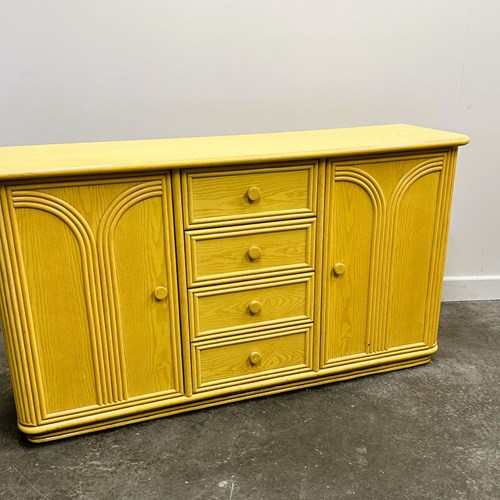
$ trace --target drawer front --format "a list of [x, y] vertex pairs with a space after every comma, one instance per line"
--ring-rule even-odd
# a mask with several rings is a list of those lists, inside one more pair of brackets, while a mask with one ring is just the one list
[[196, 386], [195, 390], [203, 390], [219, 386], [235, 385], [242, 382], [246, 382], [256, 379], [275, 377], [293, 372], [310, 370], [311, 354], [310, 329], [303, 329], [289, 332], [241, 340], [229, 339], [225, 342], [193, 346], [196, 371], [194, 378]]
[[272, 168], [220, 170], [215, 172], [197, 171], [187, 171], [183, 176], [183, 188], [186, 204], [185, 226], [204, 224], [214, 224], [257, 217], [289, 217], [294, 215], [298, 217], [313, 216], [315, 212], [315, 183], [314, 178], [316, 162], [285, 167], [279, 165]]
[[186, 248], [187, 254], [189, 285], [207, 284], [209, 282], [233, 281], [241, 277], [256, 277], [294, 272], [301, 270], [312, 270], [314, 254], [314, 237], [313, 233], [314, 221], [286, 226], [263, 225], [256, 229], [225, 232], [204, 231], [186, 232], [187, 243]]
[[277, 324], [283, 325], [287, 323], [296, 322], [312, 321], [313, 293], [313, 279], [311, 274], [298, 279], [260, 284], [246, 283], [243, 287], [233, 288], [193, 290], [189, 292], [192, 331], [191, 338], [204, 337], [212, 335], [231, 334], [236, 330], [242, 333]]

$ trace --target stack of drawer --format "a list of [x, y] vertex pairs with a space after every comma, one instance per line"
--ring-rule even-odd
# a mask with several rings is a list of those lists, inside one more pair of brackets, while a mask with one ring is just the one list
[[211, 168], [184, 170], [182, 176], [186, 261], [186, 274], [193, 391], [199, 392], [242, 385], [273, 379], [312, 370], [313, 350], [312, 326], [313, 322], [317, 162], [308, 161], [251, 167]]

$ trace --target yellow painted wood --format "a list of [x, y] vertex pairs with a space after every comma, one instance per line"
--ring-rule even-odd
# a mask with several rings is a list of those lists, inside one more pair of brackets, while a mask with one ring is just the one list
[[162, 286], [157, 286], [154, 291], [154, 296], [156, 300], [160, 301], [165, 299], [168, 295], [168, 291], [166, 287]]
[[465, 135], [403, 124], [280, 133], [135, 141], [123, 141], [91, 143], [4, 147], [0, 149], [0, 180], [16, 178], [31, 178], [43, 176], [115, 173], [200, 166], [251, 164], [258, 162], [324, 158], [360, 154], [368, 154], [459, 146], [467, 143], [470, 139]]
[[313, 232], [314, 220], [308, 220], [292, 225], [265, 224], [249, 228], [241, 226], [226, 232], [220, 230], [200, 231], [186, 231], [187, 243], [186, 247], [189, 284], [239, 279], [239, 277], [260, 276], [279, 273], [311, 270], [314, 265], [314, 236]]
[[439, 236], [437, 228], [443, 214], [439, 213], [438, 206], [444, 201], [439, 197], [440, 185], [447, 174], [444, 170], [445, 158], [443, 154], [413, 155], [346, 162], [332, 162], [329, 167], [329, 180], [333, 194], [328, 203], [327, 252], [328, 262], [324, 271], [327, 301], [331, 307], [325, 308], [324, 345], [323, 364], [333, 363], [343, 356], [361, 356], [395, 347], [427, 342], [426, 325], [431, 313], [428, 306], [435, 301], [435, 297], [429, 298], [429, 282], [434, 270], [430, 264], [444, 248], [436, 248]]
[[0, 148], [0, 265], [1, 281], [0, 308], [20, 429], [35, 443], [231, 401], [426, 363], [436, 350], [439, 309], [457, 146], [468, 142], [467, 136], [402, 125], [232, 137]]
[[[366, 353], [369, 289], [370, 255], [372, 245], [365, 242], [371, 242], [374, 218], [372, 201], [357, 184], [333, 181], [333, 168], [328, 169], [327, 190], [332, 190], [332, 205], [327, 208], [327, 218], [325, 228], [325, 256], [324, 279], [329, 286], [323, 299], [326, 305], [323, 309], [328, 315], [323, 325], [325, 349], [323, 356], [323, 364], [329, 360], [355, 353]], [[345, 275], [336, 275], [335, 267], [340, 260], [349, 270]]]
[[244, 331], [302, 321], [312, 321], [313, 289], [312, 274], [289, 280], [282, 279], [272, 282], [248, 282], [243, 286], [226, 288], [216, 287], [189, 290], [189, 294], [192, 313], [192, 338], [226, 334], [235, 330]]
[[442, 278], [444, 275], [446, 252], [446, 246], [451, 213], [451, 206], [453, 186], [455, 176], [457, 153], [456, 147], [446, 155], [438, 195], [438, 207], [435, 216], [435, 245], [432, 252], [429, 273], [429, 279], [427, 299], [427, 321], [425, 325], [424, 343], [431, 346], [437, 346], [438, 325], [442, 292]]
[[253, 262], [261, 258], [262, 256], [262, 249], [257, 245], [253, 245], [248, 248], [247, 255], [249, 260]]
[[19, 242], [22, 251], [29, 299], [25, 298], [26, 305], [32, 312], [41, 375], [40, 388], [45, 397], [44, 415], [72, 408], [86, 407], [99, 404], [103, 401], [102, 388], [94, 375], [93, 351], [92, 346], [95, 324], [90, 324], [87, 310], [85, 292], [81, 284], [83, 269], [78, 242], [69, 226], [49, 213], [39, 210], [29, 210], [18, 208], [16, 217], [20, 235]]
[[186, 255], [184, 240], [183, 219], [183, 200], [178, 194], [182, 192], [181, 183], [181, 174], [179, 170], [174, 170], [171, 172], [172, 184], [172, 193], [178, 193], [172, 197], [174, 216], [174, 229], [170, 237], [172, 244], [175, 244], [175, 254], [177, 258], [176, 269], [172, 269], [171, 272], [177, 272], [179, 289], [179, 314], [177, 319], [180, 320], [180, 337], [182, 352], [182, 365], [184, 385], [184, 392], [187, 397], [191, 397], [193, 384], [192, 381], [190, 337], [190, 321], [188, 305], [187, 286]]
[[256, 186], [251, 186], [246, 192], [246, 196], [248, 200], [250, 203], [254, 203], [260, 200], [262, 196], [261, 190], [260, 188]]
[[388, 272], [390, 277], [387, 318], [387, 331], [390, 332], [384, 346], [388, 348], [425, 341], [425, 324], [428, 314], [427, 301], [431, 256], [435, 246], [435, 220], [438, 197], [437, 197], [440, 179], [440, 171], [435, 171], [424, 176], [413, 184], [399, 200], [394, 223], [394, 237], [390, 268]]
[[173, 267], [167, 255], [165, 226], [172, 223], [171, 218], [165, 221], [162, 211], [162, 191], [160, 185], [156, 196], [144, 200], [128, 209], [117, 226], [110, 250], [114, 253], [115, 265], [114, 275], [107, 294], [112, 286], [116, 302], [110, 305], [119, 312], [116, 325], [118, 340], [123, 342], [124, 397], [154, 394], [174, 390], [181, 393], [181, 375], [178, 369], [180, 358], [178, 343], [179, 332], [175, 330], [171, 320], [177, 313], [177, 297], [176, 277], [166, 271]]
[[186, 193], [186, 228], [202, 224], [206, 226], [225, 222], [238, 221], [242, 219], [253, 217], [279, 218], [302, 215], [302, 216], [315, 215], [315, 184], [316, 162], [309, 162], [300, 164], [275, 166], [270, 168], [246, 169], [233, 168], [213, 171], [202, 170], [186, 171], [183, 188]]
[[345, 264], [339, 262], [333, 265], [333, 271], [336, 276], [340, 276], [345, 273], [346, 269], [346, 268]]
[[323, 307], [322, 271], [324, 263], [324, 234], [325, 212], [325, 203], [329, 198], [331, 193], [326, 188], [326, 159], [321, 159], [318, 165], [318, 177], [317, 192], [320, 194], [317, 200], [316, 238], [315, 245], [315, 267], [316, 271], [315, 276], [316, 283], [314, 293], [314, 309], [313, 314], [315, 330], [316, 333], [313, 337], [313, 369], [318, 372], [321, 364], [322, 342], [323, 342], [321, 333], [322, 329], [323, 319], [322, 315]]
[[252, 300], [248, 303], [247, 308], [248, 312], [253, 316], [260, 313], [262, 310], [262, 303], [257, 300]]
[[32, 361], [29, 357], [31, 343], [31, 338], [27, 333], [26, 318], [22, 300], [18, 299], [20, 291], [19, 275], [12, 240], [12, 225], [10, 219], [9, 205], [5, 187], [1, 187], [0, 191], [2, 216], [0, 220], [0, 231], [2, 247], [2, 259], [0, 259], [0, 268], [2, 272], [2, 326], [11, 372], [11, 377], [18, 415], [18, 424], [27, 426], [36, 424], [40, 417], [40, 410], [43, 403], [39, 401]]
[[[36, 340], [31, 348], [41, 404], [41, 419], [53, 415], [120, 401], [133, 397], [161, 393], [180, 392], [182, 385], [179, 367], [180, 355], [176, 330], [177, 302], [176, 276], [166, 269], [172, 267], [166, 243], [165, 227], [169, 222], [164, 219], [165, 189], [161, 178], [147, 178], [129, 182], [73, 184], [65, 182], [45, 185], [26, 185], [9, 187], [8, 192], [13, 228], [14, 247], [19, 257], [18, 265], [30, 332]], [[158, 286], [170, 291], [171, 300], [155, 301], [153, 293]]]
[[222, 342], [194, 344], [194, 357], [196, 361], [195, 378], [198, 382], [198, 387], [194, 390], [202, 390], [214, 385], [221, 386], [229, 384], [242, 383], [253, 378], [272, 375], [277, 377], [296, 370], [309, 369], [310, 361], [310, 341], [309, 331], [294, 331], [284, 334], [261, 336], [246, 338], [228, 339]]
[[235, 388], [231, 386], [207, 392], [200, 392], [172, 407], [171, 401], [162, 401], [158, 403], [149, 403], [140, 406], [141, 411], [138, 411], [139, 406], [123, 409], [114, 409], [108, 414], [106, 419], [97, 420], [85, 416], [75, 422], [79, 425], [75, 428], [57, 424], [48, 424], [43, 427], [45, 432], [41, 435], [40, 428], [27, 427], [20, 425], [21, 430], [26, 433], [29, 441], [36, 443], [42, 443], [92, 432], [114, 428], [133, 423], [142, 422], [186, 412], [254, 398], [264, 396], [341, 381], [349, 380], [368, 375], [376, 374], [418, 366], [428, 363], [437, 348], [427, 349], [426, 355], [419, 353], [419, 357], [415, 358], [414, 354], [394, 356], [381, 365], [379, 360], [364, 361], [356, 363], [356, 368], [346, 371], [344, 367], [331, 368], [319, 378], [315, 372], [305, 372], [285, 376], [281, 378], [283, 384], [276, 384], [273, 378], [264, 379], [256, 382], [250, 382], [244, 386], [244, 392], [235, 393]]
[[248, 358], [248, 362], [249, 361], [251, 365], [257, 365], [261, 363], [263, 358], [261, 353], [257, 351], [253, 351], [255, 352], [251, 352]]

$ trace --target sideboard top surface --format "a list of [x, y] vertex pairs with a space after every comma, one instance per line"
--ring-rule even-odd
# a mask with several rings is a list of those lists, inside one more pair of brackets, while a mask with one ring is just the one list
[[4, 147], [0, 147], [0, 180], [46, 177], [66, 175], [102, 174], [120, 172], [188, 167], [198, 167], [274, 161], [283, 161], [400, 151], [459, 146], [468, 143], [469, 139], [466, 135], [402, 124], [293, 132], [244, 135], [165, 139], [62, 144]]

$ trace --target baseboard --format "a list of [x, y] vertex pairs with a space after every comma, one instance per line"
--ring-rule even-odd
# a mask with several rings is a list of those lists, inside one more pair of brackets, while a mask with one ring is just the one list
[[500, 276], [465, 276], [461, 277], [444, 277], [442, 301], [462, 301], [485, 300], [500, 300]]

